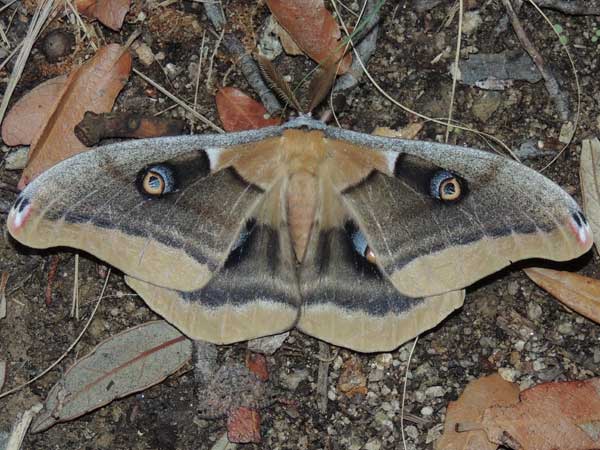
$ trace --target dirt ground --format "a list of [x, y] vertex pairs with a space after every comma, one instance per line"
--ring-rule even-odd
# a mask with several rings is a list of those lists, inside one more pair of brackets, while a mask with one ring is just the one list
[[[514, 266], [479, 282], [468, 290], [464, 307], [420, 338], [410, 365], [404, 419], [407, 449], [433, 449], [433, 441], [440, 435], [447, 404], [456, 399], [469, 380], [500, 370], [524, 388], [543, 381], [584, 379], [600, 375], [600, 326], [570, 312], [526, 278], [520, 269]], [[297, 406], [274, 405], [262, 411], [262, 443], [247, 448], [284, 449], [401, 449], [400, 404], [410, 343], [387, 355], [363, 355], [335, 348], [330, 374], [327, 412], [321, 415], [317, 406], [318, 341], [294, 331], [283, 347], [268, 360], [271, 377]], [[74, 265], [73, 252], [38, 252], [21, 247], [8, 238], [3, 222], [16, 193], [0, 188], [0, 216], [4, 237], [0, 242], [0, 271], [10, 274], [7, 288], [8, 316], [0, 322], [0, 358], [8, 361], [7, 389], [28, 380], [59, 357], [80, 332], [102, 288], [104, 269], [94, 260], [84, 256], [80, 259], [81, 320], [70, 318]], [[148, 390], [114, 402], [80, 418], [26, 438], [23, 448], [40, 450], [61, 449], [210, 449], [226, 430], [224, 420], [205, 420], [195, 416], [192, 372], [185, 369]], [[448, 68], [454, 57], [456, 25], [444, 26], [450, 7], [445, 2], [429, 11], [417, 13], [412, 2], [399, 0], [384, 3], [377, 50], [368, 67], [373, 76], [393, 98], [433, 118], [445, 116], [452, 86]], [[193, 99], [196, 67], [203, 31], [210, 27], [199, 3], [177, 1], [163, 8], [152, 8], [148, 2], [135, 2], [120, 33], [101, 28], [106, 42], [125, 42], [133, 30], [142, 30], [142, 40], [164, 59], [148, 68], [134, 57], [134, 66], [185, 99]], [[527, 140], [542, 141], [546, 148], [555, 149], [562, 124], [542, 83], [516, 82], [509, 90], [492, 92], [458, 84], [455, 101], [455, 117], [465, 124], [492, 134], [516, 149]], [[591, 40], [600, 20], [591, 16], [569, 16], [546, 9], [552, 21], [562, 25], [579, 72], [582, 97], [580, 124], [573, 145], [544, 173], [581, 201], [578, 176], [580, 140], [600, 133], [600, 46]], [[49, 374], [27, 388], [0, 401], [0, 446], [16, 415], [42, 399], [67, 367], [104, 339], [130, 327], [157, 318], [124, 283], [121, 274], [115, 273], [89, 330], [69, 356]], [[377, 126], [399, 128], [409, 123], [409, 117], [382, 97], [368, 81], [363, 81], [336, 110], [343, 127], [369, 133]], [[501, 2], [480, 0], [468, 16], [474, 30], [463, 35], [463, 55], [522, 49], [510, 26], [501, 27], [505, 16]], [[569, 63], [555, 35], [533, 8], [524, 5], [520, 17], [535, 44], [560, 77], [572, 100], [577, 98]], [[200, 75], [199, 111], [218, 123], [214, 101], [215, 87], [223, 82], [251, 93], [240, 71], [223, 50], [215, 55], [212, 88], [206, 89], [206, 70]], [[43, 80], [65, 72], [89, 51], [83, 43], [77, 51], [58, 62], [49, 62], [37, 45], [15, 94], [14, 100]], [[140, 78], [133, 75], [116, 103], [119, 110], [157, 112], [172, 106], [169, 100], [150, 91]], [[343, 362], [352, 356], [359, 358], [368, 381], [368, 394], [349, 399], [336, 388]], [[266, 6], [242, 0], [225, 1], [225, 12], [252, 11], [245, 26], [258, 32], [268, 13]], [[276, 61], [296, 82], [312, 64], [302, 57], [284, 57]], [[44, 303], [50, 256], [58, 253], [60, 261], [50, 307]], [[562, 267], [597, 276], [597, 255], [591, 253]], [[28, 17], [17, 14], [7, 37], [18, 43], [25, 34]], [[487, 145], [472, 133], [451, 133], [451, 142], [487, 149]], [[219, 348], [221, 360], [244, 357], [245, 343]], [[444, 128], [427, 122], [420, 139], [443, 140]], [[15, 187], [20, 174], [0, 166], [0, 182]], [[553, 157], [547, 155], [524, 163], [541, 170]], [[51, 25], [74, 33], [76, 26], [64, 18]], [[207, 31], [206, 42], [210, 55], [217, 39]], [[172, 26], [174, 16], [192, 21], [186, 26]], [[165, 112], [175, 117], [187, 117], [177, 106]], [[0, 89], [4, 89], [9, 73], [3, 71]], [[194, 125], [195, 133], [208, 132], [202, 124]], [[357, 11], [358, 1], [347, 5]]]

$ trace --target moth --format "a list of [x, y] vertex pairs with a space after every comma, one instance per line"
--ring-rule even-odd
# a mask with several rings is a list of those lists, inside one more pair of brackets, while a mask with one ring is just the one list
[[432, 327], [463, 303], [465, 287], [517, 260], [536, 257], [560, 261], [575, 258], [587, 251], [593, 243], [590, 228], [576, 202], [553, 182], [521, 164], [487, 152], [437, 143], [384, 138], [330, 127], [304, 116], [281, 126], [221, 135], [176, 136], [106, 145], [64, 161], [38, 177], [20, 194], [8, 216], [8, 230], [17, 241], [34, 248], [65, 246], [83, 250], [123, 271], [127, 283], [149, 306], [191, 338], [225, 344], [283, 332], [294, 327], [311, 336], [361, 352], [388, 351]]

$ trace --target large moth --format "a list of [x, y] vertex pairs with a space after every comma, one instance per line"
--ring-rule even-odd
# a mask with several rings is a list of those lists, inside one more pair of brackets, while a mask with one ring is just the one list
[[436, 324], [463, 303], [463, 288], [519, 259], [536, 257], [562, 261], [574, 258], [589, 250], [592, 240], [588, 224], [574, 200], [549, 179], [513, 161], [486, 152], [436, 143], [383, 138], [330, 127], [302, 116], [282, 126], [222, 135], [182, 136], [124, 142], [95, 149], [62, 162], [33, 181], [19, 196], [8, 217], [8, 230], [20, 243], [37, 248], [64, 246], [85, 250], [123, 271], [128, 284], [157, 312], [191, 338], [223, 344], [279, 333], [294, 327], [320, 339], [363, 352], [390, 350]]

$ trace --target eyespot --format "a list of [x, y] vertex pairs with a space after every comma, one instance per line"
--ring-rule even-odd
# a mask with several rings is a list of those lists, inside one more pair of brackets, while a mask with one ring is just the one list
[[141, 171], [138, 178], [141, 191], [146, 194], [153, 196], [158, 196], [170, 193], [175, 191], [175, 181], [174, 172], [172, 168], [166, 165], [161, 164], [147, 167]]
[[356, 229], [351, 233], [351, 237], [354, 249], [370, 263], [375, 265], [377, 259], [375, 254], [372, 250], [368, 244], [366, 239], [364, 235], [360, 230]]
[[442, 170], [435, 173], [430, 182], [430, 194], [434, 197], [445, 202], [453, 202], [458, 200], [464, 195], [462, 180], [457, 176], [445, 170]]

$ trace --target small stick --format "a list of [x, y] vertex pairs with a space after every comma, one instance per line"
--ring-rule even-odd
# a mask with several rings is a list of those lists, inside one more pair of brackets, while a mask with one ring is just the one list
[[[275, 95], [263, 80], [258, 66], [252, 57], [245, 49], [236, 36], [231, 33], [226, 33], [223, 38], [223, 44], [231, 55], [239, 58], [240, 67], [244, 76], [250, 85], [260, 97], [261, 101], [269, 113], [272, 116], [283, 108]], [[222, 10], [220, 2], [203, 2], [205, 11], [214, 28], [218, 31], [222, 30], [226, 24], [226, 20]]]
[[163, 136], [178, 135], [182, 133], [185, 126], [184, 120], [170, 119], [148, 116], [150, 117], [141, 116], [136, 113], [126, 112], [104, 113], [97, 114], [89, 111], [86, 112], [82, 121], [75, 126], [74, 132], [78, 139], [85, 145], [89, 147], [95, 145], [103, 139], [110, 138], [146, 138]]
[[549, 94], [553, 100], [562, 120], [567, 121], [570, 115], [568, 98], [566, 92], [561, 90], [560, 85], [550, 69], [546, 64], [542, 56], [535, 47], [526, 34], [516, 13], [514, 10], [510, 0], [501, 0], [517, 36], [522, 45], [534, 62], [544, 79], [546, 88]]
[[58, 255], [54, 255], [50, 257], [50, 265], [48, 273], [46, 290], [45, 291], [45, 302], [48, 307], [52, 304], [52, 296], [53, 286], [56, 279], [57, 270], [59, 265], [60, 259]]
[[17, 420], [14, 425], [9, 439], [6, 445], [6, 450], [19, 450], [29, 427], [34, 417], [42, 410], [43, 406], [41, 403], [37, 403], [32, 407], [24, 412]]
[[317, 383], [316, 389], [318, 397], [318, 407], [321, 414], [325, 414], [327, 410], [328, 398], [328, 372], [331, 361], [330, 348], [326, 342], [319, 341], [319, 363]]
[[537, 7], [554, 9], [566, 14], [577, 15], [600, 15], [600, 0], [536, 0]]
[[0, 279], [0, 319], [4, 319], [6, 316], [6, 288], [9, 276], [9, 272], [2, 272]]

